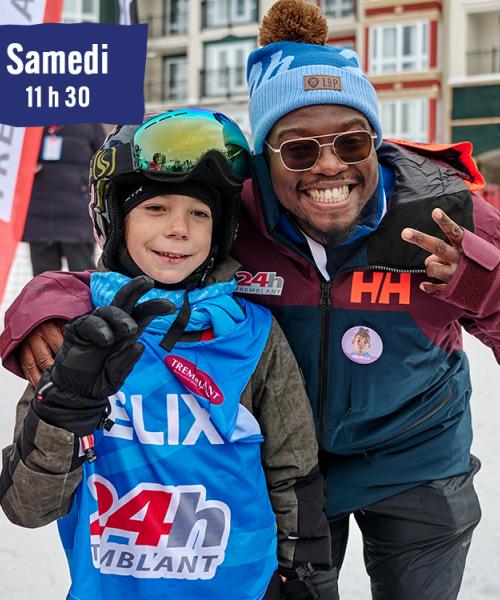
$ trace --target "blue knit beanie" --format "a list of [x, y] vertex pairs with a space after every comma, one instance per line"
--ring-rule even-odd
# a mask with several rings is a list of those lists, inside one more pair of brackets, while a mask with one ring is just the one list
[[[250, 54], [247, 65], [247, 79], [250, 97], [249, 111], [255, 154], [262, 153], [265, 139], [276, 122], [285, 115], [304, 106], [325, 104], [342, 105], [356, 109], [367, 118], [376, 135], [375, 147], [382, 143], [382, 130], [378, 112], [378, 104], [375, 90], [362, 71], [358, 57], [353, 50], [339, 47], [310, 43], [311, 32], [316, 30], [315, 41], [317, 40], [318, 19], [325, 20], [318, 25], [325, 33], [324, 42], [327, 36], [326, 20], [317, 7], [302, 0], [279, 0], [270, 10], [262, 23], [267, 27], [264, 41], [261, 27], [261, 43], [270, 42]], [[311, 15], [316, 21], [311, 24]]]

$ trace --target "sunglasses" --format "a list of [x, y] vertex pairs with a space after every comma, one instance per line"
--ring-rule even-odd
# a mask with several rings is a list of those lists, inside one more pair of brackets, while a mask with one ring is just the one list
[[[311, 170], [320, 159], [322, 147], [329, 146], [337, 158], [345, 164], [357, 164], [367, 159], [372, 151], [374, 142], [377, 136], [365, 130], [357, 130], [335, 134], [328, 134], [312, 137], [292, 139], [282, 142], [278, 149], [265, 142], [269, 149], [274, 153], [279, 153], [282, 163], [287, 170], [297, 172]], [[317, 140], [325, 137], [334, 138], [330, 142], [322, 144]]]

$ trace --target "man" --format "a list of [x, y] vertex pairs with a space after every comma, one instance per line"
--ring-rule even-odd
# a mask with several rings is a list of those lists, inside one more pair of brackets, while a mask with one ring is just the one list
[[[491, 347], [500, 358], [500, 317], [496, 299], [500, 285], [499, 214], [472, 191], [482, 182], [468, 151], [383, 142], [375, 91], [362, 73], [353, 51], [325, 46], [327, 27], [314, 6], [295, 0], [282, 0], [274, 5], [260, 29], [262, 47], [249, 56], [250, 115], [256, 156], [253, 181], [247, 181], [239, 233], [231, 254], [243, 264], [239, 291], [269, 306], [281, 324], [302, 369], [316, 422], [327, 486], [327, 512], [330, 519], [334, 562], [340, 569], [347, 541], [349, 516], [352, 512], [363, 533], [366, 564], [374, 600], [452, 600], [457, 598], [472, 532], [481, 515], [472, 481], [480, 462], [471, 456], [470, 387], [468, 364], [461, 345], [461, 325]], [[14, 348], [35, 325], [53, 316], [71, 318], [75, 304], [89, 301], [85, 278], [65, 275], [57, 281], [38, 279], [21, 295], [33, 316], [21, 322], [20, 309], [12, 308], [1, 343], [6, 366], [19, 371]], [[48, 324], [35, 331], [21, 353], [21, 363], [34, 380], [51, 359], [48, 347], [58, 348], [58, 331]], [[370, 331], [370, 361], [352, 361], [352, 338], [361, 327]], [[41, 287], [67, 301], [56, 313], [29, 302]]]

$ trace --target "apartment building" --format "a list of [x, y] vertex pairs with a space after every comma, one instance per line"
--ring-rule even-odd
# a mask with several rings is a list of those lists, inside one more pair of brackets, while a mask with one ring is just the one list
[[[139, 3], [139, 18], [148, 22], [150, 27], [145, 89], [148, 110], [156, 110], [186, 104], [216, 106], [237, 120], [245, 130], [250, 131], [247, 111], [246, 62], [248, 54], [257, 47], [259, 22], [274, 0], [150, 0]], [[336, 26], [331, 38], [332, 42], [353, 46], [356, 42], [356, 0], [321, 0], [322, 9]]]
[[[320, 6], [329, 23], [329, 43], [354, 48], [360, 57], [364, 69], [377, 90], [385, 137], [407, 138], [424, 142], [446, 142], [470, 139], [488, 182], [494, 184], [500, 182], [500, 0], [309, 0]], [[248, 133], [250, 128], [247, 112], [246, 61], [248, 54], [257, 47], [259, 22], [275, 0], [137, 0], [139, 20], [150, 24], [145, 83], [146, 109], [156, 111], [183, 105], [202, 105], [218, 108], [234, 117]], [[97, 0], [64, 0], [64, 19], [113, 22], [121, 2]]]
[[[139, 17], [150, 24], [150, 38], [146, 80], [147, 109], [156, 110], [185, 103], [217, 106], [231, 115], [248, 130], [246, 82], [246, 57], [257, 45], [258, 25], [262, 16], [272, 4], [273, 0], [151, 0], [139, 2]], [[433, 142], [445, 134], [439, 130], [437, 114], [440, 107], [441, 79], [438, 55], [438, 33], [441, 21], [441, 2], [421, 0], [316, 0], [329, 20], [329, 43], [354, 47], [360, 56], [364, 67], [380, 95], [382, 120], [387, 135]]]
[[455, 141], [467, 139], [473, 142], [474, 153], [488, 184], [486, 194], [489, 200], [500, 209], [500, 0], [449, 0], [447, 5], [445, 37], [447, 45], [445, 61], [446, 87], [444, 119], [446, 123], [450, 140]]
[[442, 8], [442, 1], [412, 0], [364, 0], [361, 26], [363, 31], [364, 49], [363, 57], [365, 70], [376, 89], [380, 100], [380, 113], [386, 137], [407, 138], [424, 142], [433, 142], [443, 139], [445, 134], [438, 116], [441, 109], [442, 77], [440, 56]]

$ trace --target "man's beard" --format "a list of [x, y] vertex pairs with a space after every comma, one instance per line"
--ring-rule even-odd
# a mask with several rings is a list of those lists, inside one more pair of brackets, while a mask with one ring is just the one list
[[360, 214], [347, 228], [341, 229], [333, 227], [328, 231], [324, 231], [319, 229], [309, 220], [297, 215], [292, 215], [293, 219], [301, 230], [310, 237], [319, 243], [325, 246], [334, 246], [343, 242], [351, 236], [355, 232], [360, 220]]

